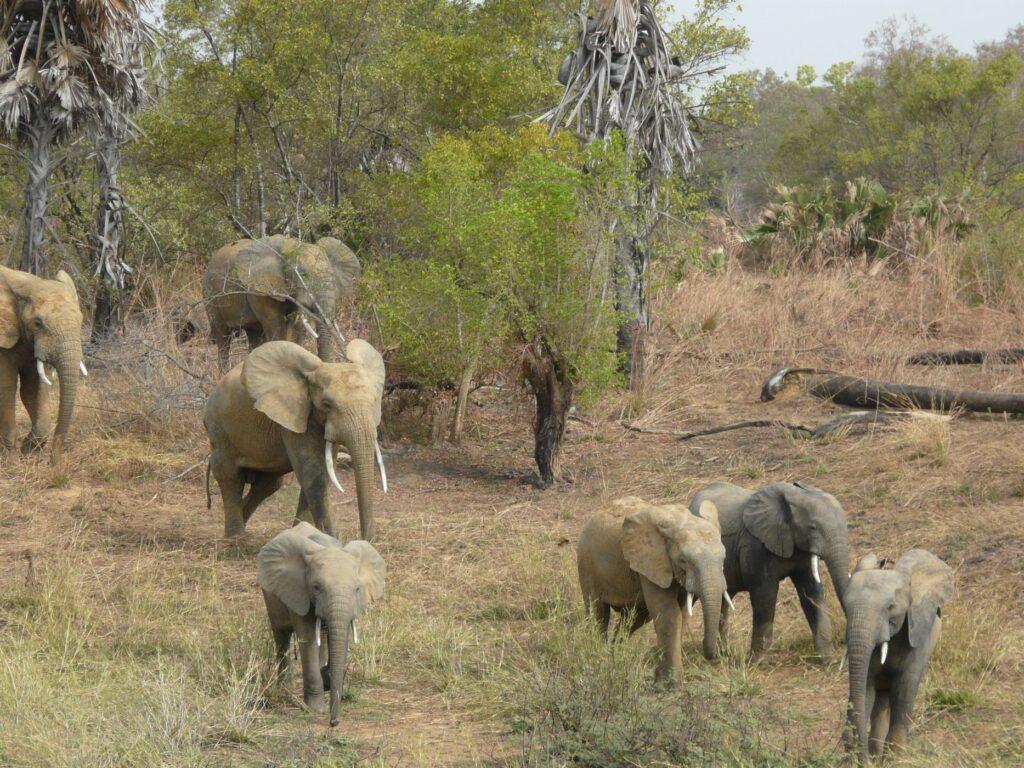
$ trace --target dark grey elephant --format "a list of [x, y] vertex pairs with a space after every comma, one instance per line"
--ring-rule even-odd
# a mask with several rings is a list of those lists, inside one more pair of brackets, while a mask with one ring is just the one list
[[316, 337], [319, 357], [327, 361], [337, 351], [330, 323], [334, 323], [340, 299], [353, 291], [362, 269], [357, 257], [339, 240], [325, 236], [312, 245], [280, 234], [253, 240], [237, 240], [221, 248], [212, 256], [203, 279], [203, 291], [213, 339], [218, 347], [222, 373], [227, 367], [230, 342], [233, 331], [245, 331], [252, 348], [266, 341], [281, 340], [297, 341], [301, 332], [298, 327], [301, 323]]
[[[304, 703], [316, 711], [323, 711], [323, 692], [329, 690], [330, 724], [336, 726], [345, 682], [350, 636], [357, 640], [356, 621], [371, 604], [383, 595], [386, 567], [378, 552], [366, 541], [356, 540], [344, 545], [304, 521], [270, 539], [258, 555], [258, 580], [262, 589], [274, 638], [279, 674], [284, 678], [289, 668], [288, 650], [292, 634], [296, 634], [302, 665]], [[327, 629], [328, 643], [322, 643], [322, 629]]]
[[818, 561], [825, 561], [838, 597], [842, 601], [848, 577], [849, 561], [846, 517], [841, 505], [832, 495], [804, 483], [774, 483], [755, 492], [726, 482], [715, 482], [698, 491], [689, 508], [696, 514], [704, 501], [711, 501], [717, 507], [726, 554], [725, 571], [728, 594], [749, 591], [753, 617], [751, 652], [755, 657], [764, 653], [771, 644], [779, 583], [787, 578], [792, 581], [813, 635], [815, 650], [823, 660], [829, 660], [832, 652], [831, 624], [825, 606]]
[[922, 549], [910, 549], [889, 569], [882, 569], [874, 554], [861, 558], [847, 588], [844, 604], [847, 620], [846, 642], [849, 665], [849, 718], [851, 746], [863, 759], [869, 754], [878, 755], [886, 748], [898, 748], [906, 745], [916, 695], [928, 661], [941, 633], [941, 606], [952, 597], [954, 586], [952, 569], [936, 556]]

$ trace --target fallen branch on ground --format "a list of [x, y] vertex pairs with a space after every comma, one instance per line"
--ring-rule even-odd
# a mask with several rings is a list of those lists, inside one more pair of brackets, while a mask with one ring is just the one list
[[1024, 348], [1008, 348], [987, 351], [965, 349], [949, 351], [934, 351], [917, 353], [907, 358], [906, 365], [938, 366], [945, 365], [979, 365], [989, 361], [1006, 364], [1010, 364], [1024, 362]]
[[1024, 393], [1004, 393], [902, 384], [876, 381], [808, 368], [786, 367], [771, 374], [762, 386], [761, 401], [771, 401], [795, 377], [810, 375], [806, 388], [812, 395], [842, 405], [860, 408], [914, 408], [946, 412], [958, 410], [987, 413], [1024, 414]]

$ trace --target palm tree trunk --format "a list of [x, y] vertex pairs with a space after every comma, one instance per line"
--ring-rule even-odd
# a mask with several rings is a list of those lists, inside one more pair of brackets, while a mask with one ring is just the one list
[[93, 342], [108, 338], [113, 334], [120, 311], [120, 301], [128, 268], [123, 258], [122, 245], [124, 203], [118, 187], [118, 175], [121, 158], [121, 142], [117, 136], [106, 132], [101, 139], [97, 151], [97, 168], [100, 192], [97, 210], [96, 229], [92, 237], [92, 255], [95, 273], [100, 279], [97, 295], [92, 335]]
[[43, 248], [48, 202], [48, 181], [52, 168], [51, 154], [55, 131], [47, 109], [41, 106], [35, 110], [27, 129], [28, 157], [28, 172], [24, 190], [23, 225], [24, 235], [22, 256], [20, 268], [24, 271], [45, 276], [48, 260]]
[[650, 318], [646, 284], [649, 264], [649, 253], [647, 247], [636, 236], [620, 223], [616, 240], [616, 262], [615, 267], [616, 309], [624, 318], [617, 332], [617, 351], [623, 355], [626, 363], [625, 368], [631, 390], [637, 388], [644, 377], [645, 343], [650, 327]]

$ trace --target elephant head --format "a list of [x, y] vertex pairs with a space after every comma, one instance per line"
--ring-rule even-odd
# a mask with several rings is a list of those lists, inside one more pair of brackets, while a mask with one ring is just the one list
[[865, 710], [867, 676], [874, 654], [878, 652], [880, 665], [885, 667], [890, 643], [900, 638], [900, 642], [925, 653], [936, 617], [941, 615], [941, 606], [951, 598], [954, 586], [952, 569], [936, 556], [922, 549], [911, 549], [897, 560], [891, 569], [882, 569], [875, 555], [862, 557], [849, 581], [844, 605], [847, 621], [846, 640], [849, 665], [849, 698], [856, 734], [863, 753], [867, 751], [869, 734], [867, 725], [869, 714]]
[[357, 539], [343, 546], [338, 540], [303, 522], [279, 534], [264, 545], [258, 556], [258, 580], [262, 589], [275, 596], [295, 614], [306, 617], [313, 610], [318, 625], [326, 623], [329, 638], [330, 722], [332, 726], [338, 724], [340, 703], [344, 687], [350, 631], [354, 631], [354, 622], [371, 604], [383, 595], [386, 569], [384, 561], [371, 544]]
[[80, 372], [84, 372], [82, 345], [82, 318], [77, 291], [71, 277], [62, 269], [54, 280], [45, 279], [17, 270], [0, 267], [0, 281], [10, 292], [0, 291], [0, 348], [12, 349], [20, 340], [31, 347], [43, 382], [49, 383], [45, 373], [45, 365], [55, 367], [60, 387], [60, 401], [52, 445], [52, 459], [57, 461], [70, 426]]
[[782, 558], [789, 558], [799, 552], [810, 553], [813, 576], [820, 584], [819, 559], [825, 559], [837, 596], [842, 604], [849, 573], [849, 560], [846, 516], [841, 506], [834, 496], [812, 486], [800, 483], [774, 483], [761, 489], [750, 498], [743, 510], [743, 522], [746, 529], [766, 546], [771, 553]]
[[663, 589], [669, 588], [674, 582], [680, 584], [688, 594], [687, 610], [692, 612], [692, 596], [700, 596], [704, 621], [703, 651], [706, 658], [713, 659], [718, 657], [719, 622], [726, 586], [724, 571], [725, 550], [721, 541], [717, 510], [711, 502], [702, 503], [699, 517], [692, 514], [685, 506], [677, 505], [654, 506], [634, 497], [617, 500], [616, 505], [630, 511], [623, 519], [621, 541], [623, 554], [632, 569]]
[[376, 439], [377, 429], [381, 419], [381, 401], [385, 376], [385, 367], [380, 353], [364, 340], [352, 339], [346, 347], [347, 362], [326, 362], [292, 342], [276, 341], [261, 345], [249, 355], [242, 367], [242, 381], [257, 410], [285, 429], [301, 434], [307, 431], [311, 417], [324, 428], [326, 469], [333, 483], [340, 488], [334, 469], [334, 446], [340, 442], [348, 448], [355, 476], [362, 538], [372, 539], [374, 531], [372, 491], [374, 459], [379, 463], [383, 488], [387, 491], [386, 475]]

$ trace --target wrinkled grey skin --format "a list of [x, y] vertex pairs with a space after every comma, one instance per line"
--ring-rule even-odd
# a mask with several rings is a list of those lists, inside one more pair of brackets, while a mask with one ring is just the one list
[[[344, 687], [350, 639], [355, 631], [354, 623], [373, 602], [382, 596], [386, 572], [384, 561], [371, 545], [364, 541], [352, 541], [343, 546], [338, 540], [319, 531], [307, 523], [301, 523], [275, 537], [262, 548], [258, 556], [258, 576], [274, 638], [279, 675], [286, 680], [289, 670], [289, 645], [292, 634], [296, 636], [302, 667], [304, 703], [315, 711], [324, 712], [323, 692], [329, 688], [330, 725], [337, 725]], [[316, 621], [319, 617], [328, 642], [317, 642]]]
[[[953, 573], [950, 567], [926, 550], [914, 549], [905, 553], [891, 569], [880, 569], [875, 555], [862, 557], [849, 583], [845, 598], [847, 652], [849, 663], [848, 745], [861, 759], [906, 746], [910, 722], [917, 693], [928, 661], [941, 633], [941, 607], [953, 594]], [[881, 659], [883, 642], [888, 644], [884, 666]]]
[[797, 591], [801, 606], [812, 632], [815, 650], [824, 662], [832, 655], [831, 625], [825, 606], [823, 586], [812, 577], [811, 556], [816, 554], [827, 568], [837, 595], [842, 603], [849, 570], [848, 539], [845, 513], [837, 500], [829, 494], [804, 483], [774, 483], [756, 492], [725, 482], [715, 482], [700, 490], [690, 504], [691, 511], [696, 512], [704, 501], [712, 501], [718, 509], [723, 541], [726, 550], [725, 573], [729, 595], [749, 591], [753, 617], [753, 627], [750, 652], [755, 658], [762, 655], [772, 643], [774, 618], [780, 580], [790, 579]]
[[203, 292], [213, 340], [217, 344], [222, 372], [227, 368], [231, 334], [236, 331], [245, 331], [252, 348], [271, 340], [300, 340], [304, 331], [300, 322], [303, 314], [316, 327], [318, 355], [324, 360], [333, 359], [337, 352], [333, 334], [317, 311], [318, 306], [331, 322], [336, 317], [341, 297], [351, 294], [361, 273], [361, 266], [356, 256], [339, 239], [328, 237], [322, 238], [315, 244], [304, 243], [281, 234], [253, 240], [241, 239], [222, 247], [212, 256], [203, 279]]

